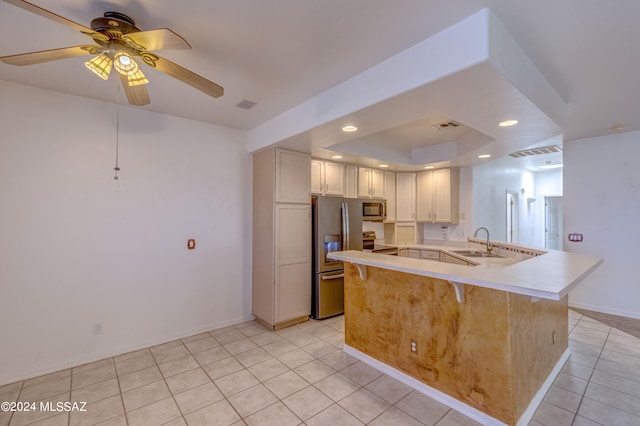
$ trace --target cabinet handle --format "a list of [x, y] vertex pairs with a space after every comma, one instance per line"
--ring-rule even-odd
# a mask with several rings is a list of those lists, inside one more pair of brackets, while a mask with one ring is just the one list
[[332, 280], [342, 278], [344, 278], [344, 273], [340, 274], [339, 274], [328, 276], [322, 276], [322, 280]]

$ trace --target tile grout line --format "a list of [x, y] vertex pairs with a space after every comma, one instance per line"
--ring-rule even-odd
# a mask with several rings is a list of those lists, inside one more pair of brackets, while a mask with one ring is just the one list
[[126, 424], [129, 425], [129, 421], [125, 404], [124, 405], [124, 401], [123, 392], [120, 383], [120, 376], [118, 373], [117, 365], [116, 364], [115, 357], [113, 358], [115, 373], [116, 371], [116, 378], [118, 385], [119, 394], [122, 405]]
[[[580, 400], [577, 407], [576, 406], [576, 411], [573, 415], [572, 420], [572, 424], [574, 423], [577, 417], [581, 407], [586, 394], [592, 378], [605, 346], [609, 338], [611, 332], [611, 328], [610, 326], [607, 335], [604, 341], [600, 350], [595, 364], [592, 371], [587, 380], [587, 384], [585, 387], [584, 391], [580, 396]], [[582, 321], [582, 317], [578, 322], [574, 328]], [[599, 423], [591, 419], [588, 419], [597, 423]]]

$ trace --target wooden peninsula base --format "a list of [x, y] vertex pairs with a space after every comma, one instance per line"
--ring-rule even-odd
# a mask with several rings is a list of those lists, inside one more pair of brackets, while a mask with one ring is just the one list
[[566, 295], [559, 300], [539, 299], [530, 296], [465, 284], [463, 303], [458, 302], [452, 284], [446, 280], [369, 266], [364, 281], [354, 264], [345, 262], [345, 344], [350, 347], [451, 397], [505, 424], [516, 425], [552, 372], [556, 373], [562, 361], [568, 357], [568, 307]]

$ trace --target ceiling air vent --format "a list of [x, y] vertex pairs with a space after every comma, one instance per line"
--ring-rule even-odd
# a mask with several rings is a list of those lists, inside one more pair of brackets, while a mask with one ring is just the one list
[[531, 156], [536, 155], [540, 155], [558, 153], [562, 153], [562, 148], [555, 146], [550, 146], [519, 151], [509, 154], [511, 157], [516, 158]]
[[452, 121], [447, 121], [449, 122], [445, 122], [432, 125], [431, 127], [436, 130], [441, 130], [458, 127], [460, 126], [460, 124], [456, 122]]
[[248, 110], [254, 107], [257, 103], [252, 101], [246, 100], [244, 100], [235, 106], [242, 109]]

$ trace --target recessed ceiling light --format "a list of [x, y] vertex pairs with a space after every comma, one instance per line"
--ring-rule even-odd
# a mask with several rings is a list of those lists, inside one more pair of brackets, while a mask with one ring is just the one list
[[489, 154], [481, 154], [483, 155], [479, 155], [478, 158], [482, 159], [489, 158], [492, 156]]
[[342, 130], [345, 132], [354, 132], [358, 130], [358, 128], [354, 125], [347, 125], [342, 128]]
[[425, 166], [424, 169], [432, 169], [436, 166]]
[[334, 155], [330, 157], [333, 159], [341, 159], [344, 157], [341, 155]]
[[379, 167], [382, 168], [387, 168], [390, 166], [386, 164], [380, 164]]
[[539, 168], [544, 170], [551, 169], [562, 168], [563, 166], [563, 164], [550, 164], [552, 165], [548, 165], [540, 166]]
[[499, 126], [503, 127], [507, 127], [512, 126], [518, 123], [518, 120], [507, 120], [502, 122], [501, 123], [500, 121]]

